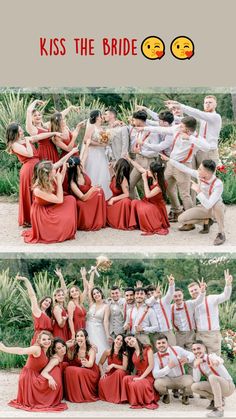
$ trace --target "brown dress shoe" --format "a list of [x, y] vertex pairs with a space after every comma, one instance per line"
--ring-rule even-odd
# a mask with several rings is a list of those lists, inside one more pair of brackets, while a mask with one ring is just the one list
[[189, 405], [189, 396], [187, 395], [183, 395], [182, 398], [182, 404], [187, 405]]
[[225, 234], [223, 233], [218, 233], [215, 239], [213, 244], [217, 246], [218, 245], [222, 245], [226, 240]]
[[164, 393], [162, 400], [163, 403], [166, 404], [170, 404], [170, 397], [169, 393], [165, 394]]
[[179, 231], [190, 231], [194, 229], [195, 229], [195, 225], [193, 224], [185, 224], [178, 228]]
[[210, 228], [214, 223], [215, 222], [211, 219], [210, 218], [208, 224], [204, 224], [202, 230], [199, 231], [200, 234], [208, 234], [210, 230]]

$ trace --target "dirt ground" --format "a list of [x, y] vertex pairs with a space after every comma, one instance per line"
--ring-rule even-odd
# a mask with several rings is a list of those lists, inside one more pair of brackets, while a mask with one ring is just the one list
[[[146, 409], [138, 410], [133, 410], [129, 408], [129, 405], [117, 405], [99, 401], [94, 403], [86, 403], [82, 404], [68, 403], [68, 410], [58, 413], [46, 413], [28, 412], [12, 408], [7, 405], [8, 401], [16, 397], [17, 391], [17, 384], [19, 372], [6, 372], [2, 370], [0, 372], [0, 418], [29, 418], [37, 417], [41, 418], [45, 417], [50, 418], [48, 417], [92, 418], [94, 417], [106, 419], [111, 417], [116, 418], [157, 418], [203, 418], [208, 411], [205, 409], [209, 402], [196, 396], [190, 402], [189, 406], [182, 405], [180, 401], [172, 398], [170, 405], [164, 405], [161, 401], [158, 410], [150, 411]], [[226, 399], [225, 417], [235, 418], [236, 398], [236, 391], [232, 396]]]
[[65, 253], [69, 254], [74, 253], [87, 254], [97, 252], [107, 252], [111, 253], [114, 248], [115, 252], [130, 254], [137, 252], [152, 253], [168, 253], [171, 249], [171, 252], [232, 252], [232, 248], [236, 243], [236, 224], [234, 221], [236, 218], [236, 206], [227, 206], [226, 213], [225, 230], [227, 239], [224, 245], [218, 246], [211, 245], [217, 233], [217, 227], [216, 222], [212, 227], [208, 235], [199, 235], [200, 225], [195, 230], [188, 232], [182, 232], [178, 231], [178, 223], [171, 223], [170, 233], [166, 236], [160, 236], [156, 235], [146, 236], [142, 235], [140, 231], [124, 231], [106, 228], [96, 232], [77, 232], [76, 239], [61, 243], [47, 245], [41, 244], [25, 244], [21, 236], [22, 228], [18, 227], [17, 220], [18, 204], [14, 202], [10, 202], [0, 201], [0, 223], [1, 239], [0, 252], [7, 253], [13, 252], [36, 253]]

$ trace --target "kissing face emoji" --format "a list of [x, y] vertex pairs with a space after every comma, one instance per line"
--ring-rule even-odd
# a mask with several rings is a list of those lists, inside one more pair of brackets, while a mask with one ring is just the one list
[[180, 60], [184, 60], [193, 58], [194, 52], [194, 45], [191, 39], [185, 36], [179, 36], [181, 37], [176, 37], [172, 42], [170, 48], [172, 55], [176, 58]]
[[159, 37], [153, 36], [149, 36], [142, 41], [141, 48], [142, 53], [146, 59], [154, 60], [161, 59], [165, 54], [165, 47], [164, 43]]

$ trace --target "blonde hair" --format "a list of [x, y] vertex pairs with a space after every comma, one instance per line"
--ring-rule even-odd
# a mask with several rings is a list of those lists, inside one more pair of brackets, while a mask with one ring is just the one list
[[39, 187], [39, 189], [49, 192], [51, 192], [54, 190], [53, 179], [50, 178], [50, 175], [53, 169], [53, 163], [50, 161], [41, 161], [35, 166], [35, 170], [33, 180], [33, 188]]
[[79, 291], [79, 300], [81, 300], [81, 292], [80, 288], [76, 285], [71, 285], [73, 286], [69, 287], [68, 292], [69, 300], [73, 300], [73, 299], [70, 294], [72, 289], [74, 288]]
[[204, 99], [212, 98], [213, 99], [217, 102], [217, 100], [216, 96], [212, 95], [207, 95], [207, 97], [206, 95]]
[[40, 347], [40, 343], [39, 342], [43, 334], [47, 335], [51, 340], [53, 343], [53, 337], [52, 333], [46, 330], [44, 330], [40, 332], [37, 337], [36, 342]]
[[54, 290], [53, 295], [53, 300], [54, 306], [59, 303], [57, 301], [56, 299], [56, 295], [60, 292], [62, 291], [65, 297], [65, 291], [61, 288], [56, 288], [58, 289]]
[[61, 113], [59, 112], [55, 112], [51, 117], [50, 122], [51, 128], [51, 132], [61, 132], [61, 123], [63, 119], [63, 117]]
[[198, 286], [200, 285], [196, 282], [193, 282], [191, 283], [187, 286], [189, 290], [189, 288], [192, 288], [190, 287], [197, 285]]

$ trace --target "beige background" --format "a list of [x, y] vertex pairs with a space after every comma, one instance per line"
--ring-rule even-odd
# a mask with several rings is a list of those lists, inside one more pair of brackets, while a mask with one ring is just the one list
[[[110, 0], [91, 1], [71, 0], [42, 0], [38, 2], [27, 0], [1, 0], [1, 14], [0, 37], [1, 59], [0, 86], [25, 86], [33, 88], [40, 86], [60, 87], [99, 86], [205, 86], [224, 87], [235, 86], [235, 74], [236, 4], [235, 0], [177, 0], [162, 1], [154, 0], [145, 1], [131, 0], [118, 0], [114, 2]], [[133, 37], [138, 39], [138, 57], [107, 57], [102, 55], [100, 39], [106, 37]], [[67, 55], [60, 57], [39, 57], [39, 36], [52, 37], [64, 37], [68, 39]], [[149, 35], [161, 36], [166, 45], [166, 56], [160, 61], [151, 61], [144, 58], [140, 50], [141, 41]], [[169, 48], [171, 42], [176, 36], [185, 34], [195, 42], [195, 55], [191, 60], [179, 61], [172, 57]], [[74, 37], [90, 37], [96, 39], [95, 46], [96, 55], [92, 57], [75, 56], [72, 41]]]

